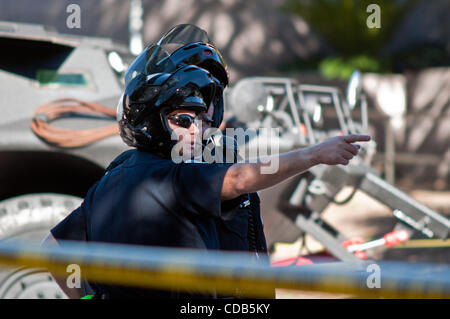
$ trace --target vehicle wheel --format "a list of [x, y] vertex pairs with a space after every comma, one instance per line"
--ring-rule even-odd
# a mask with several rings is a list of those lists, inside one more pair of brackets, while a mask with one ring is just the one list
[[[23, 240], [29, 240], [38, 243], [42, 241], [52, 227], [53, 227], [81, 204], [82, 199], [78, 197], [67, 195], [48, 193], [40, 194], [29, 194], [7, 199], [0, 202], [0, 242], [11, 241], [18, 239]], [[19, 267], [13, 268], [8, 268], [0, 267], [0, 299], [33, 299], [37, 298], [44, 299], [67, 298], [67, 297], [54, 281], [51, 275], [44, 269]]]

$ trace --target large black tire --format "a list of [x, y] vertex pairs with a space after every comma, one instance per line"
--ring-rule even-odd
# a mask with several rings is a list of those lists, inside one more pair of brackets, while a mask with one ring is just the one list
[[[38, 243], [42, 241], [50, 229], [81, 204], [82, 199], [74, 196], [49, 193], [43, 193], [41, 194], [29, 194], [7, 199], [0, 202], [0, 242], [8, 241], [12, 241], [16, 239], [25, 240], [29, 240]], [[45, 269], [27, 268], [8, 268], [0, 267], [0, 299], [32, 299], [37, 298], [41, 299], [68, 298], [54, 281], [50, 274]]]

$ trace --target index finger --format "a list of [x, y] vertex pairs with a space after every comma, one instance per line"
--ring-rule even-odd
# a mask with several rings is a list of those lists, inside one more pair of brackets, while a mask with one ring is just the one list
[[368, 135], [359, 135], [353, 134], [351, 135], [343, 136], [344, 141], [350, 143], [361, 141], [368, 141], [372, 138]]

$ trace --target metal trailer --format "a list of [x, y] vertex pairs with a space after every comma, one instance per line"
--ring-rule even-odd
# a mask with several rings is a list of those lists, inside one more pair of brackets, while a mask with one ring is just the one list
[[[322, 244], [336, 258], [343, 261], [355, 261], [359, 259], [352, 250], [342, 244], [349, 239], [321, 218], [321, 214], [331, 203], [344, 204], [350, 201], [358, 189], [390, 208], [398, 222], [394, 230], [406, 229], [408, 238], [417, 235], [427, 238], [448, 239], [450, 230], [450, 220], [422, 204], [384, 180], [370, 164], [376, 148], [375, 141], [362, 143], [360, 153], [346, 166], [339, 165], [333, 166], [319, 165], [269, 190], [272, 195], [278, 197], [278, 201], [269, 207], [264, 207], [266, 193], [262, 191], [262, 204], [266, 230], [271, 244], [277, 241], [294, 241], [303, 233], [308, 233]], [[339, 90], [333, 87], [302, 84], [291, 78], [254, 77], [242, 79], [231, 89], [227, 92], [227, 104], [235, 122], [229, 125], [245, 125], [249, 128], [256, 129], [281, 127], [276, 138], [271, 136], [268, 143], [276, 143], [280, 153], [294, 149], [310, 146], [333, 136], [351, 134], [368, 134], [368, 122], [367, 99], [361, 89], [361, 80], [359, 72], [355, 72], [348, 85], [347, 99], [343, 99]], [[254, 134], [256, 138], [241, 146], [242, 157], [253, 152], [249, 149], [258, 147], [267, 136]], [[322, 115], [325, 105], [332, 108], [337, 116], [335, 122], [327, 120]], [[335, 199], [337, 194], [346, 186], [353, 189], [349, 197], [340, 202]], [[355, 121], [352, 117], [351, 111], [358, 105], [361, 109], [361, 120]], [[365, 244], [366, 248], [377, 246]], [[376, 243], [382, 244], [383, 240]]]

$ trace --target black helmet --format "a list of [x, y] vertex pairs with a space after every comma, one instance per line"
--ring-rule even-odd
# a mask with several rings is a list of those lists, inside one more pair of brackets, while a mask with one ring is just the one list
[[[214, 77], [220, 81], [223, 89], [228, 85], [228, 77], [226, 69], [226, 64], [220, 53], [212, 44], [205, 31], [191, 24], [182, 24], [174, 27], [161, 38], [157, 44], [152, 44], [146, 47], [130, 66], [125, 75], [125, 80], [126, 86], [135, 77], [139, 74], [171, 73], [183, 66], [190, 65], [195, 65], [209, 71]], [[223, 102], [223, 91], [217, 93], [213, 100], [214, 107], [213, 120], [213, 126], [218, 127], [222, 121], [224, 109]]]
[[215, 78], [206, 70], [195, 66], [189, 65], [180, 68], [173, 73], [137, 74], [127, 83], [124, 93], [120, 99], [117, 109], [117, 118], [120, 129], [120, 134], [125, 143], [137, 148], [168, 155], [176, 141], [171, 141], [171, 131], [168, 125], [166, 115], [174, 110], [182, 108], [198, 112], [206, 111], [217, 92], [222, 92], [220, 81]]

